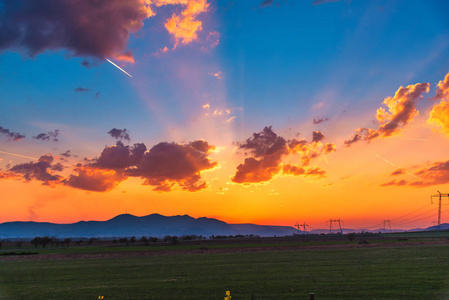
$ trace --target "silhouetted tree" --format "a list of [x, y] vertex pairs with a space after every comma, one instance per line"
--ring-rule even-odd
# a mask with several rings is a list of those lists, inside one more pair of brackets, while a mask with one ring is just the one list
[[71, 244], [71, 239], [69, 238], [65, 238], [63, 242], [65, 244], [66, 244], [67, 247], [69, 247], [70, 242]]
[[118, 242], [117, 239], [115, 239], [111, 242], [115, 245], [113, 246], [116, 246]]
[[95, 238], [89, 238], [88, 243], [88, 245], [92, 245], [97, 239]]
[[140, 241], [146, 245], [149, 245], [148, 238], [147, 238], [144, 236], [142, 236], [140, 240]]
[[51, 240], [48, 236], [44, 236], [46, 237], [42, 237], [40, 240], [40, 243], [44, 249], [51, 241]]
[[130, 243], [133, 244], [136, 242], [136, 237], [134, 236], [133, 235], [130, 239]]
[[41, 238], [38, 236], [37, 236], [31, 240], [31, 244], [36, 248], [39, 246]]
[[23, 241], [20, 240], [15, 242], [15, 246], [20, 249], [22, 247]]
[[83, 241], [81, 239], [77, 241], [76, 243], [79, 247]]
[[129, 245], [129, 241], [128, 238], [120, 238], [119, 241], [119, 243], [123, 245], [124, 244]]
[[347, 235], [348, 239], [351, 241], [353, 241], [355, 237], [355, 233], [350, 233], [348, 234]]

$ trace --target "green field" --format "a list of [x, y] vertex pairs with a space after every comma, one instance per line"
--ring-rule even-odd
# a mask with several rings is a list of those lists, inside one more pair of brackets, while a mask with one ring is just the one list
[[[346, 248], [342, 249], [332, 248], [308, 249], [292, 251], [272, 251], [237, 253], [172, 254], [148, 256], [132, 256], [101, 258], [61, 259], [52, 258], [24, 260], [0, 260], [0, 299], [97, 299], [102, 296], [106, 299], [223, 299], [226, 291], [231, 291], [232, 300], [250, 299], [252, 292], [259, 299], [309, 299], [309, 293], [314, 292], [317, 299], [449, 299], [449, 245], [404, 245], [391, 247]], [[34, 258], [43, 258], [48, 254], [43, 253]]]

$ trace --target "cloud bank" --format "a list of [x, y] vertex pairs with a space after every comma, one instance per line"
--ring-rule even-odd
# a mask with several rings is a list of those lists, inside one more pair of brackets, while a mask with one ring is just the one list
[[430, 84], [428, 83], [419, 83], [414, 85], [410, 85], [405, 88], [401, 86], [396, 92], [394, 96], [385, 98], [383, 102], [387, 109], [380, 107], [377, 111], [376, 118], [380, 125], [378, 129], [364, 128], [358, 128], [350, 138], [343, 143], [348, 147], [361, 140], [370, 141], [376, 138], [383, 138], [391, 136], [399, 132], [401, 128], [405, 127], [418, 113], [416, 106], [417, 102], [423, 97], [422, 94], [428, 92]]
[[[35, 180], [41, 181], [46, 185], [54, 185], [59, 184], [90, 191], [102, 192], [111, 190], [130, 177], [139, 177], [145, 180], [142, 184], [153, 186], [153, 190], [167, 192], [172, 190], [177, 186], [186, 191], [195, 192], [205, 189], [209, 184], [201, 178], [201, 172], [216, 167], [219, 163], [211, 161], [208, 156], [215, 147], [202, 140], [197, 140], [186, 144], [162, 142], [154, 146], [148, 151], [146, 146], [142, 143], [138, 143], [131, 146], [125, 146], [120, 140], [113, 146], [105, 147], [98, 158], [77, 164], [67, 178], [56, 174], [51, 171], [63, 171], [64, 167], [61, 163], [55, 163], [52, 155], [41, 156], [38, 161], [17, 165], [4, 172], [0, 172], [0, 179], [15, 178], [27, 181]], [[69, 157], [71, 152], [66, 151], [63, 155]]]
[[94, 1], [76, 0], [66, 0], [62, 1], [44, 0], [39, 1], [29, 0], [18, 0], [12, 1], [0, 0], [0, 51], [9, 50], [23, 52], [32, 57], [49, 50], [68, 50], [71, 56], [88, 57], [99, 59], [111, 58], [123, 62], [134, 62], [134, 57], [128, 48], [128, 41], [131, 34], [135, 34], [143, 27], [145, 19], [155, 16], [157, 8], [168, 5], [180, 5], [182, 10], [173, 14], [165, 23], [165, 27], [175, 40], [174, 49], [180, 44], [187, 44], [197, 39], [197, 33], [202, 30], [202, 22], [196, 19], [199, 14], [208, 11], [209, 5], [206, 0], [98, 0]]

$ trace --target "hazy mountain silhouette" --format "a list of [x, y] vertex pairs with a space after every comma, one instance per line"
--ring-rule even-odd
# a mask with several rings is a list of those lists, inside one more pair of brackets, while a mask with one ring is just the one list
[[169, 217], [157, 214], [139, 217], [128, 214], [123, 214], [106, 221], [82, 221], [70, 224], [61, 224], [38, 222], [8, 222], [0, 224], [0, 238], [31, 238], [37, 236], [74, 237], [100, 237], [149, 236], [162, 237], [168, 235], [174, 235], [178, 236], [187, 235], [200, 235], [207, 237], [214, 235], [235, 235], [239, 234], [248, 235], [252, 234], [262, 236], [276, 236], [291, 235], [298, 232], [294, 227], [282, 226], [273, 226], [249, 224], [228, 224], [222, 221], [216, 219], [203, 217], [197, 219], [186, 215]]
[[[221, 235], [238, 235], [283, 236], [303, 233], [293, 227], [285, 226], [277, 226], [246, 224], [229, 224], [216, 219], [203, 217], [199, 218], [194, 218], [187, 215], [179, 216], [165, 216], [158, 214], [153, 214], [146, 216], [139, 217], [128, 214], [123, 214], [106, 221], [82, 221], [70, 224], [59, 224], [43, 222], [8, 222], [0, 224], [0, 238], [32, 238], [36, 236], [77, 237], [124, 237], [137, 236], [135, 237], [147, 236], [162, 237], [168, 235], [182, 236], [185, 235], [201, 235], [205, 237]], [[383, 229], [371, 230], [357, 230], [344, 228], [343, 233], [359, 232], [363, 231], [368, 232], [383, 232]], [[329, 233], [329, 229], [318, 229], [308, 232], [314, 234]], [[436, 226], [425, 228], [418, 228], [406, 231], [415, 231], [436, 230]], [[441, 230], [449, 229], [449, 223], [441, 224]], [[392, 231], [399, 232], [406, 230], [396, 229]], [[338, 233], [337, 229], [332, 232]]]

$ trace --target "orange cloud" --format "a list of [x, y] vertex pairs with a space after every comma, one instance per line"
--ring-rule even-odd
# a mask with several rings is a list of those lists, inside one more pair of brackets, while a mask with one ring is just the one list
[[347, 147], [351, 146], [352, 144], [361, 140], [371, 141], [373, 139], [379, 137], [388, 137], [398, 132], [402, 128], [406, 126], [418, 113], [416, 106], [416, 102], [422, 98], [422, 94], [428, 92], [430, 84], [428, 83], [419, 83], [414, 85], [410, 85], [404, 88], [402, 86], [398, 89], [393, 97], [388, 97], [384, 99], [383, 103], [386, 107], [386, 109], [382, 107], [377, 110], [376, 118], [381, 124], [378, 129], [362, 128], [357, 129], [351, 138], [344, 142]]
[[164, 25], [167, 30], [173, 35], [175, 42], [173, 49], [175, 49], [181, 44], [187, 44], [199, 38], [198, 37], [197, 33], [202, 30], [202, 22], [196, 19], [200, 13], [207, 12], [209, 5], [206, 0], [161, 0], [156, 2], [157, 6], [172, 4], [181, 4], [185, 9], [179, 14], [175, 13], [168, 19]]
[[441, 131], [449, 136], [449, 101], [448, 103], [449, 97], [449, 72], [443, 80], [438, 83], [436, 91], [436, 96], [432, 99], [441, 99], [440, 103], [434, 105], [429, 113], [429, 117], [427, 121], [428, 124], [431, 124], [441, 128]]
[[[230, 179], [236, 183], [255, 183], [267, 181], [271, 179], [277, 174], [281, 172], [287, 175], [299, 175], [324, 177], [325, 171], [315, 167], [308, 170], [304, 168], [309, 165], [311, 160], [323, 154], [335, 151], [335, 146], [330, 144], [318, 150], [321, 145], [320, 140], [324, 139], [324, 135], [320, 132], [314, 132], [312, 141], [308, 143], [304, 140], [287, 140], [273, 132], [271, 127], [265, 127], [260, 133], [255, 133], [243, 143], [239, 144], [239, 149], [248, 150], [252, 156], [245, 159], [243, 163], [238, 166], [235, 175]], [[299, 154], [300, 165], [282, 164], [283, 159], [289, 156], [295, 156]]]
[[439, 82], [437, 86], [436, 94], [435, 98], [438, 99], [448, 98], [449, 94], [449, 73], [447, 73], [444, 79], [445, 80], [439, 81]]
[[403, 186], [407, 184], [407, 181], [405, 180], [396, 181], [398, 180], [393, 180], [387, 183], [384, 183], [380, 185], [381, 187], [392, 186]]
[[64, 183], [69, 186], [80, 189], [99, 192], [109, 191], [116, 187], [119, 183], [127, 179], [122, 173], [114, 170], [108, 170], [104, 169], [91, 165], [83, 165], [79, 164], [74, 170], [79, 174], [75, 175], [71, 175]]
[[[441, 185], [449, 183], [449, 160], [444, 162], [435, 162], [431, 163], [428, 167], [423, 168], [418, 171], [414, 173], [417, 177], [421, 178], [421, 180], [412, 182], [408, 182], [404, 180], [393, 180], [387, 183], [381, 184], [382, 187], [389, 186], [406, 186], [404, 185], [419, 187], [424, 187], [436, 185]], [[398, 169], [390, 175], [399, 175], [403, 174], [402, 169]]]

